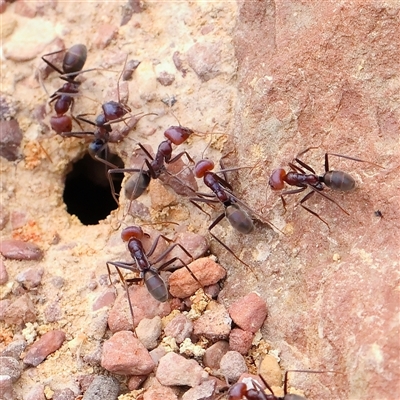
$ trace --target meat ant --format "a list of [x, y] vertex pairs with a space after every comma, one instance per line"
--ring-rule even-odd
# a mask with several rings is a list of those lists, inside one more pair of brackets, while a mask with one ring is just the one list
[[[172, 144], [179, 145], [185, 142], [194, 131], [189, 128], [178, 126], [170, 126], [164, 133], [166, 140], [161, 142], [154, 158], [141, 143], [138, 144], [140, 148], [146, 155], [144, 162], [147, 168], [146, 170], [143, 169], [144, 165], [140, 168], [117, 168], [108, 170], [108, 174], [113, 196], [118, 205], [119, 203], [112, 182], [111, 175], [117, 173], [129, 173], [138, 172], [139, 176], [131, 176], [125, 184], [125, 197], [131, 201], [140, 197], [150, 184], [151, 179], [158, 179], [166, 171], [166, 164], [174, 163], [184, 155], [188, 158], [189, 162], [194, 163], [193, 159], [189, 155], [186, 151], [181, 152], [172, 158]], [[194, 192], [196, 190], [190, 189]]]
[[[283, 190], [285, 183], [290, 185], [299, 187], [299, 189], [287, 190], [281, 193], [281, 200], [286, 210], [286, 203], [283, 197], [285, 195], [300, 193], [309, 188], [312, 190], [304, 196], [299, 203], [302, 207], [315, 216], [329, 227], [328, 223], [324, 220], [314, 211], [304, 205], [305, 202], [312, 197], [316, 192], [335, 204], [345, 213], [348, 215], [350, 214], [344, 209], [333, 199], [322, 192], [324, 185], [335, 191], [349, 192], [354, 190], [356, 185], [354, 178], [346, 172], [331, 170], [329, 168], [329, 155], [347, 159], [359, 162], [369, 163], [382, 168], [382, 167], [374, 163], [352, 157], [334, 153], [325, 153], [325, 173], [322, 175], [317, 175], [314, 169], [298, 158], [315, 147], [310, 147], [297, 155], [293, 162], [289, 163], [290, 171], [286, 173], [286, 171], [282, 168], [275, 169], [272, 173], [269, 179], [269, 185], [273, 191]], [[312, 172], [308, 175], [305, 170]], [[294, 164], [296, 161], [300, 166]]]
[[[117, 261], [108, 261], [106, 263], [111, 283], [111, 277], [110, 264], [116, 268], [122, 282], [124, 282], [128, 298], [129, 305], [132, 317], [133, 319], [133, 308], [129, 296], [127, 282], [143, 281], [151, 295], [157, 300], [161, 302], [166, 302], [169, 296], [167, 287], [165, 282], [160, 275], [160, 271], [172, 264], [176, 261], [180, 261], [184, 267], [188, 270], [192, 277], [201, 285], [201, 284], [184, 261], [178, 257], [174, 257], [167, 261], [157, 268], [153, 266], [164, 258], [177, 246], [193, 261], [193, 257], [181, 244], [177, 243], [170, 245], [152, 264], [148, 259], [154, 252], [161, 238], [169, 242], [173, 241], [161, 234], [157, 236], [148, 252], [145, 252], [142, 241], [146, 237], [150, 237], [150, 235], [144, 233], [141, 227], [137, 226], [129, 226], [122, 230], [121, 235], [122, 240], [127, 243], [128, 249], [134, 261], [130, 263]], [[125, 280], [119, 268], [127, 269], [131, 271], [139, 271], [141, 277]]]
[[70, 117], [65, 115], [71, 106], [71, 114], [73, 119], [75, 119], [72, 113], [74, 104], [74, 96], [78, 94], [81, 82], [74, 80], [81, 72], [87, 58], [87, 49], [85, 45], [81, 44], [76, 44], [66, 51], [63, 60], [62, 69], [59, 68], [46, 59], [45, 57], [62, 52], [65, 50], [60, 50], [41, 56], [42, 60], [54, 70], [60, 74], [59, 78], [67, 82], [64, 85], [50, 96], [49, 104], [55, 102], [54, 109], [57, 115], [50, 118], [50, 123], [52, 128], [56, 133], [60, 134], [63, 132], [71, 132], [72, 128], [72, 121]]
[[288, 374], [291, 372], [310, 373], [334, 373], [341, 374], [341, 372], [333, 371], [319, 371], [297, 370], [289, 370], [285, 372], [284, 387], [284, 396], [280, 397], [276, 396], [270, 386], [261, 375], [258, 375], [267, 388], [272, 394], [266, 394], [261, 385], [257, 381], [253, 379], [251, 380], [252, 388], [248, 388], [248, 386], [243, 382], [239, 382], [235, 384], [229, 389], [228, 394], [228, 400], [240, 400], [244, 399], [251, 400], [306, 400], [305, 397], [295, 394], [287, 393]]

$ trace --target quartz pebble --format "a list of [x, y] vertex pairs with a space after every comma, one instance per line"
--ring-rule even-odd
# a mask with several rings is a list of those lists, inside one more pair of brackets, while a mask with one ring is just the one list
[[254, 335], [252, 332], [241, 330], [243, 329], [235, 328], [231, 331], [229, 338], [229, 346], [230, 350], [236, 351], [245, 356], [251, 348]]
[[25, 364], [36, 366], [40, 364], [49, 355], [59, 349], [62, 345], [65, 339], [65, 332], [58, 330], [54, 330], [46, 333], [37, 341], [32, 345], [26, 354], [23, 360]]
[[119, 390], [119, 383], [117, 379], [113, 377], [101, 375], [97, 375], [93, 380], [85, 392], [83, 396], [82, 400], [115, 400], [118, 398]]
[[158, 338], [160, 337], [162, 330], [162, 324], [160, 316], [156, 316], [152, 319], [145, 318], [141, 320], [136, 329], [136, 333], [139, 339], [145, 347], [149, 350], [154, 349], [157, 345]]
[[182, 268], [173, 272], [169, 278], [170, 292], [174, 297], [184, 298], [192, 295], [202, 286], [206, 286], [214, 284], [226, 276], [226, 270], [210, 258], [201, 258], [194, 261], [188, 266], [199, 282], [197, 282], [186, 268]]
[[28, 294], [24, 294], [11, 303], [4, 311], [3, 318], [6, 323], [12, 325], [18, 325], [23, 323], [32, 322], [36, 322], [36, 311], [33, 303], [30, 298]]
[[116, 333], [108, 340], [104, 343], [101, 364], [102, 367], [113, 373], [123, 375], [147, 375], [154, 369], [155, 365], [147, 350], [139, 340], [129, 331], [121, 331]]
[[194, 327], [193, 334], [196, 336], [203, 336], [213, 341], [227, 339], [231, 330], [231, 324], [232, 320], [229, 316], [228, 312], [223, 305], [215, 302], [211, 302], [204, 313], [194, 322]]
[[167, 324], [164, 330], [165, 335], [168, 336], [173, 337], [178, 344], [182, 343], [185, 339], [190, 337], [190, 336], [193, 331], [193, 324], [191, 320], [182, 314], [178, 314]]
[[206, 380], [199, 385], [190, 389], [183, 395], [182, 400], [212, 400], [216, 385], [216, 381], [212, 380]]
[[222, 358], [220, 364], [220, 373], [230, 382], [236, 382], [242, 374], [248, 372], [248, 368], [247, 367], [244, 359], [242, 355], [235, 351], [228, 351]]
[[21, 375], [22, 369], [19, 362], [14, 358], [12, 357], [5, 356], [1, 356], [0, 359], [0, 375], [6, 375], [10, 376], [13, 383], [17, 381]]
[[3, 260], [0, 259], [0, 285], [2, 285], [8, 282], [8, 278], [9, 279], [5, 264], [4, 264]]
[[25, 289], [30, 290], [39, 286], [41, 282], [43, 274], [44, 274], [44, 269], [40, 267], [41, 268], [30, 268], [23, 271], [19, 273], [16, 277], [16, 281], [22, 284]]
[[253, 292], [239, 299], [230, 306], [228, 310], [230, 315], [232, 319], [241, 329], [255, 333], [260, 329], [265, 320], [267, 316], [267, 306], [264, 300], [260, 296]]
[[222, 340], [217, 342], [208, 348], [205, 353], [203, 357], [203, 362], [205, 366], [214, 369], [219, 369], [220, 367], [220, 362], [222, 358], [229, 350], [229, 343], [226, 341], [222, 341]]
[[187, 359], [175, 353], [170, 352], [160, 359], [156, 373], [156, 377], [162, 385], [169, 386], [177, 385], [180, 386], [189, 386], [193, 387], [198, 385], [208, 377], [208, 375], [194, 359]]
[[5, 258], [19, 260], [41, 260], [43, 257], [43, 252], [36, 244], [19, 240], [10, 239], [8, 240], [3, 240], [0, 244], [0, 251]]

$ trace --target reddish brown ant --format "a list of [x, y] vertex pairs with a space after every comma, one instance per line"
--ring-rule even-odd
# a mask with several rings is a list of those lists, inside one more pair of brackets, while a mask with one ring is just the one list
[[[275, 169], [272, 173], [269, 179], [269, 185], [272, 190], [282, 190], [286, 182], [288, 185], [300, 187], [298, 189], [283, 191], [281, 195], [282, 202], [285, 208], [286, 204], [282, 196], [286, 195], [299, 193], [309, 188], [312, 190], [299, 201], [301, 206], [319, 219], [329, 227], [329, 225], [314, 211], [303, 204], [315, 194], [313, 193], [318, 193], [335, 204], [345, 213], [348, 215], [350, 214], [344, 209], [334, 200], [322, 192], [324, 185], [335, 191], [349, 192], [355, 189], [356, 184], [354, 178], [346, 172], [329, 170], [329, 155], [343, 158], [359, 162], [363, 162], [375, 165], [381, 168], [381, 166], [371, 162], [347, 156], [334, 153], [325, 153], [325, 173], [322, 175], [317, 175], [315, 170], [298, 158], [315, 147], [310, 147], [297, 155], [293, 162], [288, 164], [291, 169], [288, 173], [282, 168]], [[312, 172], [308, 175], [305, 170]], [[296, 161], [301, 167], [294, 164]]]
[[[146, 286], [150, 294], [157, 300], [161, 302], [166, 302], [169, 296], [167, 287], [159, 272], [179, 260], [184, 267], [188, 269], [193, 278], [200, 284], [200, 283], [185, 262], [178, 257], [174, 257], [167, 261], [157, 268], [153, 266], [164, 258], [177, 246], [193, 261], [193, 256], [179, 243], [171, 244], [152, 264], [148, 259], [154, 252], [161, 238], [169, 242], [173, 241], [160, 234], [154, 241], [149, 251], [146, 254], [142, 242], [145, 237], [150, 237], [148, 234], [144, 233], [141, 227], [137, 226], [130, 226], [122, 230], [121, 235], [122, 240], [127, 243], [128, 249], [134, 261], [130, 263], [124, 262], [118, 262], [108, 261], [106, 264], [111, 282], [111, 276], [110, 265], [115, 266], [121, 279], [125, 284], [125, 288], [128, 294], [126, 282], [142, 281]], [[138, 271], [141, 277], [128, 280], [123, 278], [120, 268], [127, 269], [131, 271]], [[128, 295], [129, 306], [133, 319], [133, 309]]]
[[59, 134], [63, 132], [70, 132], [72, 129], [72, 121], [70, 117], [64, 114], [71, 108], [71, 112], [72, 118], [75, 118], [72, 113], [74, 104], [74, 98], [79, 92], [80, 81], [74, 81], [78, 74], [83, 73], [82, 69], [87, 59], [87, 49], [85, 45], [81, 44], [76, 44], [66, 51], [63, 59], [62, 70], [45, 58], [51, 55], [59, 53], [64, 50], [59, 50], [45, 55], [41, 57], [44, 62], [60, 74], [59, 78], [66, 81], [64, 85], [50, 96], [50, 104], [55, 101], [54, 108], [57, 115], [51, 117], [50, 122], [52, 129]]

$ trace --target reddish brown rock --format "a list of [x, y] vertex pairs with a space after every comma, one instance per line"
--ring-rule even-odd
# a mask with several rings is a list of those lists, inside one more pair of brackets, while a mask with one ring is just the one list
[[156, 373], [156, 377], [162, 385], [169, 386], [189, 386], [193, 387], [198, 385], [208, 377], [208, 375], [195, 360], [191, 359], [191, 360], [185, 358], [175, 353], [171, 352], [161, 358]]
[[115, 374], [128, 375], [147, 375], [154, 369], [155, 365], [147, 350], [139, 340], [129, 331], [122, 331], [116, 333], [108, 340], [104, 343], [101, 364], [102, 367]]
[[130, 377], [127, 385], [130, 391], [137, 390], [144, 381], [146, 380], [147, 376], [145, 375], [141, 376], [137, 375], [134, 375]]
[[194, 323], [194, 329], [193, 334], [196, 336], [203, 336], [213, 341], [227, 339], [231, 330], [231, 324], [232, 320], [229, 316], [228, 312], [222, 304], [214, 303], [209, 303], [214, 305], [208, 308]]
[[184, 298], [194, 294], [201, 286], [208, 286], [218, 282], [226, 276], [226, 270], [209, 258], [201, 258], [193, 262], [188, 266], [199, 282], [194, 279], [186, 268], [182, 268], [173, 272], [169, 278], [170, 292], [174, 297]]
[[169, 86], [174, 82], [175, 78], [175, 76], [165, 71], [161, 71], [157, 77], [157, 81], [160, 82], [161, 85], [165, 86]]
[[114, 304], [116, 297], [116, 293], [114, 288], [107, 288], [101, 292], [99, 296], [95, 299], [92, 306], [92, 311], [96, 311], [103, 307], [110, 307]]
[[214, 380], [206, 380], [199, 385], [194, 387], [190, 389], [183, 395], [182, 400], [211, 400], [214, 398], [214, 394], [216, 385], [216, 381]]
[[203, 362], [205, 366], [216, 370], [220, 368], [220, 362], [222, 358], [229, 350], [229, 343], [226, 341], [219, 341], [208, 348], [207, 348], [203, 358]]
[[221, 49], [219, 45], [215, 43], [196, 43], [186, 53], [189, 66], [192, 68], [201, 80], [201, 81], [205, 82], [215, 77], [221, 73], [220, 69], [221, 55]]
[[40, 364], [49, 355], [59, 349], [62, 345], [65, 339], [65, 333], [59, 330], [55, 330], [46, 333], [37, 341], [32, 345], [26, 354], [23, 360], [25, 364], [36, 366]]
[[10, 304], [5, 310], [3, 316], [4, 321], [9, 324], [17, 325], [28, 322], [36, 322], [36, 311], [35, 307], [28, 294], [24, 294]]
[[186, 338], [189, 338], [193, 330], [193, 325], [192, 321], [182, 314], [177, 314], [165, 327], [164, 332], [166, 336], [173, 337], [178, 344], [182, 343]]
[[76, 397], [74, 393], [71, 389], [67, 388], [64, 389], [56, 390], [55, 390], [53, 395], [52, 400], [75, 400]]
[[246, 331], [249, 331], [254, 333], [258, 331], [261, 327], [265, 320], [267, 315], [267, 307], [265, 301], [259, 296], [255, 293], [250, 293], [233, 303], [229, 308], [229, 314], [234, 322], [241, 328]]
[[6, 258], [20, 260], [41, 260], [43, 257], [43, 252], [36, 244], [19, 240], [10, 239], [8, 240], [3, 240], [0, 244], [0, 251], [3, 255]]
[[151, 387], [143, 393], [143, 400], [178, 400], [178, 397], [171, 388], [164, 386], [160, 385], [156, 387]]
[[241, 330], [243, 329], [233, 328], [229, 336], [229, 350], [236, 351], [243, 355], [247, 354], [251, 347], [254, 335], [252, 332]]
[[118, 32], [118, 27], [114, 25], [105, 23], [99, 25], [97, 30], [97, 34], [95, 36], [93, 40], [93, 42], [96, 48], [101, 49], [105, 49], [111, 42], [116, 36]]
[[30, 268], [26, 270], [23, 271], [16, 276], [16, 281], [22, 284], [24, 288], [30, 290], [40, 285], [44, 271], [45, 270], [41, 267], [38, 267], [34, 268]]

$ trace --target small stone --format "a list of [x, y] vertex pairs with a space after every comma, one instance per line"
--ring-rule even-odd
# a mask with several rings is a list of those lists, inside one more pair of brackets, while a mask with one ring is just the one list
[[167, 352], [165, 347], [160, 345], [156, 348], [150, 351], [150, 355], [155, 364], [158, 365], [159, 361]]
[[0, 300], [0, 320], [4, 320], [8, 314], [7, 315], [7, 310], [11, 303], [12, 302], [8, 299], [3, 299], [5, 300]]
[[161, 85], [165, 86], [169, 86], [174, 82], [175, 78], [175, 76], [165, 71], [161, 71], [158, 76], [157, 79], [157, 80]]
[[203, 363], [205, 366], [216, 370], [220, 368], [220, 362], [222, 358], [229, 350], [229, 343], [226, 341], [218, 341], [207, 349], [203, 357]]
[[35, 8], [30, 6], [31, 5], [23, 0], [19, 0], [16, 4], [14, 10], [15, 13], [27, 18], [34, 18], [36, 15], [36, 10]]
[[118, 398], [119, 390], [119, 383], [117, 379], [113, 377], [101, 375], [97, 375], [93, 380], [85, 392], [83, 396], [82, 400], [115, 400]]
[[282, 372], [278, 363], [278, 362], [274, 356], [268, 354], [265, 356], [260, 365], [259, 372], [262, 377], [266, 380], [270, 386], [282, 386]]
[[162, 211], [163, 209], [173, 205], [177, 203], [177, 196], [169, 189], [165, 186], [163, 184], [160, 180], [156, 179], [150, 181], [149, 188], [149, 192], [151, 201], [151, 205], [152, 209], [158, 211]]
[[146, 380], [147, 376], [145, 375], [141, 376], [135, 375], [130, 377], [127, 386], [130, 391], [137, 390], [144, 381]]
[[15, 358], [6, 356], [1, 356], [0, 359], [0, 376], [2, 375], [6, 375], [10, 376], [13, 383], [17, 381], [20, 377], [21, 376], [22, 368], [19, 363]]
[[46, 359], [46, 357], [54, 352], [59, 349], [62, 345], [65, 339], [65, 332], [58, 330], [54, 330], [46, 333], [37, 341], [32, 345], [26, 354], [25, 358], [23, 359], [24, 363], [29, 365], [36, 366]]
[[241, 330], [243, 329], [235, 328], [231, 332], [229, 338], [229, 346], [230, 350], [239, 352], [240, 354], [245, 355], [247, 354], [251, 347], [254, 335], [252, 332]]
[[[189, 258], [177, 245], [168, 258], [179, 257], [187, 264], [191, 263], [194, 260], [196, 260], [203, 256], [209, 250], [209, 245], [207, 239], [202, 235], [197, 234], [192, 232], [185, 231], [179, 233], [176, 237], [174, 242], [179, 244], [186, 249], [186, 250], [193, 258]], [[178, 263], [177, 265], [182, 265]]]
[[[9, 220], [10, 216], [10, 214], [8, 210], [1, 204], [0, 205], [0, 230], [3, 230], [4, 228], [7, 224]], [[1, 101], [1, 96], [0, 99]]]
[[83, 361], [88, 364], [94, 366], [101, 366], [102, 348], [99, 341], [97, 342], [95, 349], [91, 352], [87, 354], [83, 357]]
[[62, 318], [63, 314], [61, 308], [59, 304], [59, 300], [58, 299], [48, 304], [50, 305], [47, 305], [44, 311], [45, 318], [48, 323], [59, 321]]
[[218, 296], [221, 290], [221, 289], [218, 283], [216, 283], [211, 285], [203, 287], [203, 289], [205, 294], [209, 297], [213, 299], [216, 299]]
[[27, 342], [24, 340], [14, 340], [14, 341], [7, 345], [0, 354], [0, 356], [6, 356], [16, 358], [14, 359], [19, 360], [21, 354], [27, 346]]
[[199, 385], [190, 389], [183, 395], [182, 400], [212, 400], [216, 385], [216, 382], [213, 380], [206, 380]]
[[242, 374], [248, 372], [248, 368], [247, 367], [244, 359], [242, 355], [235, 351], [228, 351], [222, 358], [220, 364], [220, 373], [230, 382], [236, 382]]
[[136, 60], [129, 60], [126, 65], [123, 72], [122, 76], [122, 80], [125, 81], [131, 80], [133, 72], [134, 72], [139, 65], [140, 63], [140, 61]]
[[44, 272], [44, 268], [30, 268], [20, 273], [16, 276], [16, 281], [22, 284], [23, 287], [28, 290], [35, 288], [40, 285]]
[[221, 60], [221, 50], [219, 45], [214, 43], [195, 43], [186, 53], [187, 57], [187, 61], [189, 65], [203, 82], [205, 82], [215, 77], [221, 73], [219, 64]]
[[178, 397], [171, 388], [164, 386], [161, 385], [156, 387], [151, 387], [143, 393], [143, 400], [178, 400]]
[[147, 375], [154, 369], [155, 365], [147, 350], [139, 340], [129, 331], [121, 331], [116, 333], [108, 340], [104, 343], [101, 364], [102, 367], [113, 373], [123, 375]]
[[167, 324], [164, 330], [165, 336], [169, 336], [174, 338], [178, 344], [182, 343], [185, 339], [190, 337], [193, 331], [193, 324], [191, 320], [182, 314], [178, 314]]
[[55, 390], [53, 395], [52, 400], [75, 400], [76, 397], [74, 392], [70, 389], [68, 388], [64, 388], [66, 389], [56, 390]]
[[213, 341], [227, 339], [231, 330], [231, 324], [232, 320], [229, 316], [228, 312], [223, 305], [215, 302], [211, 302], [212, 307], [208, 306], [208, 308], [194, 323], [194, 329], [193, 334], [198, 337], [199, 336], [203, 336]]
[[233, 321], [241, 328], [246, 331], [249, 331], [254, 333], [258, 331], [261, 327], [265, 320], [267, 316], [267, 306], [264, 300], [260, 296], [253, 292], [239, 299], [235, 302], [229, 307], [229, 313]]
[[95, 47], [102, 50], [106, 48], [116, 36], [118, 32], [118, 27], [114, 25], [106, 23], [103, 23], [97, 27], [97, 33], [94, 38], [93, 41]]
[[15, 161], [18, 157], [19, 153], [19, 149], [22, 139], [22, 133], [17, 120], [13, 119], [8, 121], [4, 120], [0, 120], [0, 156], [10, 161]]
[[46, 398], [44, 394], [44, 385], [40, 384], [36, 384], [38, 385], [33, 386], [31, 390], [28, 393], [23, 399], [26, 400], [46, 400]]
[[5, 264], [4, 263], [2, 259], [0, 259], [0, 285], [2, 285], [8, 282], [8, 278], [9, 279]]
[[11, 377], [7, 375], [0, 375], [0, 389], [1, 399], [4, 400], [13, 400], [15, 399]]
[[99, 296], [95, 299], [92, 306], [92, 311], [96, 311], [104, 307], [112, 307], [115, 301], [116, 297], [116, 292], [114, 288], [107, 288], [101, 292]]
[[65, 284], [65, 279], [63, 277], [57, 276], [53, 276], [50, 281], [52, 285], [56, 288], [61, 289]]
[[192, 264], [187, 265], [199, 282], [197, 282], [185, 267], [179, 269], [173, 272], [169, 278], [170, 292], [174, 297], [184, 298], [193, 295], [200, 287], [215, 284], [226, 276], [226, 270], [210, 258], [201, 258], [190, 263]]
[[[191, 168], [187, 168], [187, 166], [182, 158], [177, 160], [173, 163], [168, 164], [167, 167], [168, 174], [162, 174], [159, 179], [165, 184], [171, 187], [178, 195], [191, 197], [198, 189], [197, 181]], [[173, 103], [173, 98], [168, 100]], [[167, 105], [170, 106], [170, 105], [167, 101]]]
[[[169, 314], [171, 310], [170, 306], [168, 302], [162, 303], [153, 298], [145, 286], [133, 285], [129, 287], [129, 294], [133, 308], [134, 318], [134, 326], [136, 327], [143, 318], [153, 319], [156, 315], [163, 317]], [[118, 297], [113, 307], [110, 311], [108, 321], [109, 328], [113, 333], [121, 330], [128, 330], [132, 328], [132, 318], [129, 307], [129, 305], [125, 292], [122, 295]]]
[[0, 244], [0, 251], [3, 255], [6, 258], [18, 260], [41, 260], [43, 257], [43, 252], [36, 244], [19, 240], [10, 239], [8, 240], [3, 240]]
[[136, 333], [139, 339], [145, 347], [149, 350], [153, 349], [157, 346], [158, 342], [158, 338], [160, 337], [162, 330], [162, 324], [160, 316], [155, 316], [154, 318], [150, 319], [145, 318], [141, 320], [136, 329]]
[[17, 211], [13, 211], [11, 214], [10, 223], [11, 221], [11, 226], [13, 230], [18, 229], [23, 227], [27, 224], [27, 220], [28, 218], [26, 213], [25, 212]]
[[197, 386], [209, 376], [194, 359], [189, 360], [175, 353], [171, 352], [161, 358], [156, 373], [156, 377], [162, 385], [169, 386], [177, 385], [178, 386], [190, 386], [192, 387]]
[[8, 306], [4, 313], [3, 318], [5, 322], [11, 325], [18, 325], [23, 323], [32, 322], [36, 322], [36, 311], [33, 303], [30, 298], [28, 294], [24, 294], [17, 299]]
[[93, 312], [91, 316], [91, 321], [89, 325], [87, 330], [87, 334], [88, 336], [93, 338], [99, 340], [103, 338], [105, 334], [107, 329], [108, 315], [108, 309], [104, 308], [103, 308], [95, 312]]

